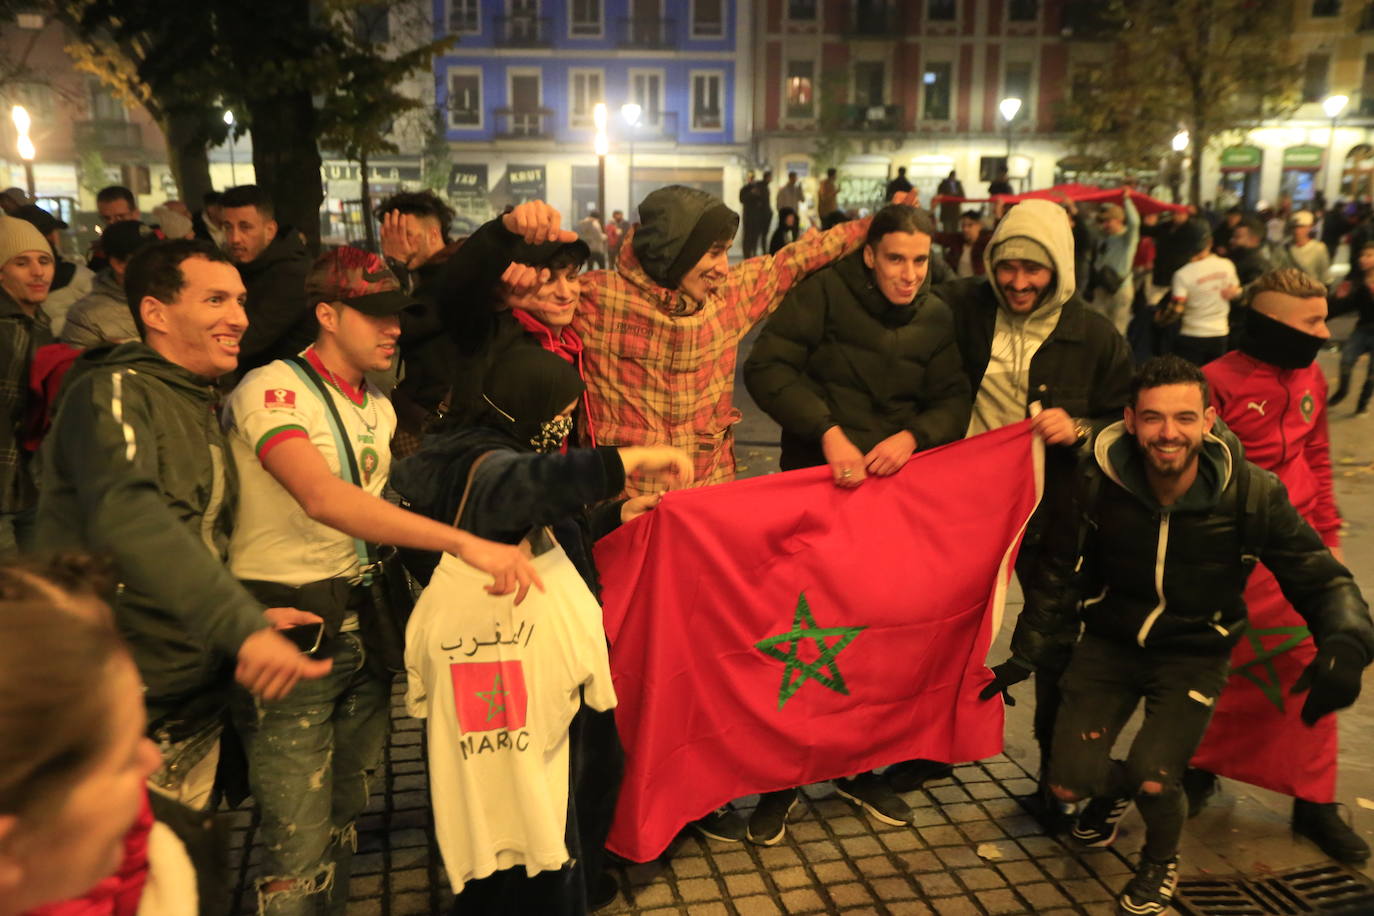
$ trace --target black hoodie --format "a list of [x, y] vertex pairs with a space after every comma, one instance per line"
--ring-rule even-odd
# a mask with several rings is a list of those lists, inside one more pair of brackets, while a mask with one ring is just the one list
[[239, 376], [266, 363], [298, 354], [313, 342], [318, 331], [313, 304], [306, 301], [305, 282], [311, 266], [311, 258], [299, 233], [290, 227], [282, 224], [275, 239], [252, 261], [237, 266], [247, 291], [246, 310], [249, 324], [240, 343]]

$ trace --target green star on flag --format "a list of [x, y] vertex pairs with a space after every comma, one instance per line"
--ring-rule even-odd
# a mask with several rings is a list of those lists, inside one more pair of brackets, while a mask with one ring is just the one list
[[[843, 677], [835, 661], [836, 657], [866, 626], [818, 628], [804, 593], [799, 594], [791, 631], [760, 640], [754, 645], [765, 655], [785, 663], [778, 700], [779, 711], [807, 680], [815, 680], [823, 686], [845, 695], [849, 693]], [[813, 640], [819, 652], [818, 658], [809, 662], [802, 660], [799, 649], [804, 640]], [[779, 644], [789, 644], [786, 650], [779, 648]], [[836, 637], [833, 643], [826, 642], [830, 637]]]
[[477, 691], [476, 696], [488, 704], [488, 709], [485, 721], [489, 722], [499, 713], [504, 713], [506, 709], [504, 697], [508, 696], [509, 692], [502, 689], [502, 682], [501, 675], [497, 674], [494, 679], [491, 691]]
[[[1292, 649], [1310, 636], [1310, 631], [1301, 625], [1263, 629], [1252, 629], [1245, 634], [1255, 654], [1254, 658], [1237, 669], [1237, 673], [1254, 683], [1267, 699], [1281, 712], [1285, 710], [1283, 686], [1272, 661], [1275, 657]], [[1267, 649], [1263, 646], [1263, 636], [1283, 636], [1284, 640]]]

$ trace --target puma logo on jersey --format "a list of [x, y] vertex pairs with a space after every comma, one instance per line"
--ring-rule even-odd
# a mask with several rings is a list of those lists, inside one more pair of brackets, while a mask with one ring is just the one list
[[1246, 409], [1255, 409], [1261, 416], [1265, 416], [1265, 409], [1267, 404], [1267, 400], [1262, 402], [1251, 401], [1246, 405]]

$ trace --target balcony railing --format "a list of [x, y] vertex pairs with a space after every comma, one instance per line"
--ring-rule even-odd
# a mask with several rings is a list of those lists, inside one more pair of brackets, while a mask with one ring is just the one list
[[894, 131], [899, 128], [901, 111], [898, 105], [846, 105], [842, 113], [841, 129], [851, 131]]
[[74, 135], [77, 145], [104, 148], [141, 149], [143, 145], [143, 137], [140, 125], [132, 122], [117, 120], [91, 120], [74, 122]]
[[496, 42], [499, 46], [514, 48], [527, 48], [548, 47], [552, 45], [551, 18], [530, 14], [494, 16]]
[[639, 122], [632, 128], [626, 128], [622, 138], [636, 142], [650, 142], [675, 141], [679, 133], [679, 117], [677, 112], [658, 111], [654, 112], [645, 110]]
[[850, 37], [867, 38], [886, 38], [895, 39], [900, 37], [897, 9], [889, 6], [856, 6], [848, 24], [848, 33]]
[[504, 138], [548, 138], [551, 134], [551, 127], [555, 111], [547, 108], [499, 108], [492, 111], [495, 121], [495, 135]]
[[619, 23], [619, 47], [630, 49], [668, 49], [674, 46], [676, 20], [665, 18], [644, 16], [640, 17], [620, 18]]

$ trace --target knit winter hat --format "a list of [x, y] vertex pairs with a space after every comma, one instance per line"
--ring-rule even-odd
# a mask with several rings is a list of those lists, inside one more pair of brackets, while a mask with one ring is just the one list
[[48, 242], [33, 224], [23, 219], [0, 215], [0, 265], [4, 265], [23, 252], [38, 251], [51, 254], [52, 250]]
[[1039, 242], [1025, 236], [1014, 236], [999, 244], [995, 248], [991, 262], [994, 266], [998, 263], [1011, 260], [1025, 260], [1054, 269], [1055, 263], [1047, 249]]

